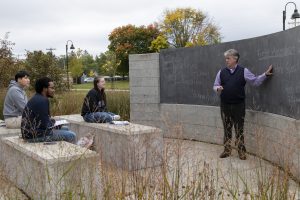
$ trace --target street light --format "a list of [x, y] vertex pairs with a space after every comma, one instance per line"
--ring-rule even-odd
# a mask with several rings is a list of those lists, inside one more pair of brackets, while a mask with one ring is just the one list
[[283, 12], [283, 30], [285, 30], [285, 26], [286, 14], [286, 9], [287, 5], [291, 3], [294, 4], [295, 7], [294, 12], [291, 17], [291, 19], [297, 20], [295, 19], [300, 18], [300, 14], [299, 14], [295, 3], [293, 2], [288, 2], [285, 6], [285, 10]]
[[71, 46], [70, 49], [72, 50], [76, 48], [73, 46], [73, 42], [70, 40], [68, 40], [66, 44], [66, 62], [67, 76], [67, 85], [68, 91], [70, 89], [69, 82], [69, 77], [68, 62], [68, 42], [71, 42]]

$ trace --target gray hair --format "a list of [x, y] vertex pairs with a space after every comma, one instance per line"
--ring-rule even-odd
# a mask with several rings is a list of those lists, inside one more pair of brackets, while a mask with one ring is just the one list
[[226, 51], [225, 50], [224, 55], [225, 57], [229, 56], [233, 56], [236, 60], [237, 62], [239, 60], [240, 56], [237, 50], [233, 49], [230, 49]]

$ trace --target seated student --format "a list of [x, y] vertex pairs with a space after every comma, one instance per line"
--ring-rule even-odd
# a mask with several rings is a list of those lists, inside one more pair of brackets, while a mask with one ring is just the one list
[[94, 86], [94, 88], [89, 91], [84, 100], [82, 108], [81, 115], [86, 122], [97, 123], [105, 123], [110, 122], [114, 120], [119, 120], [120, 116], [110, 112], [108, 112], [107, 107], [106, 95], [104, 89], [105, 91], [105, 79], [102, 77], [95, 77], [93, 82]]
[[11, 80], [5, 98], [4, 102], [3, 113], [5, 124], [7, 128], [20, 128], [21, 126], [21, 116], [25, 106], [27, 103], [27, 96], [25, 92], [25, 89], [29, 86], [30, 82], [29, 75], [26, 71], [18, 71], [15, 76], [15, 80]]
[[55, 121], [54, 119], [50, 118], [50, 114], [49, 99], [47, 98], [53, 98], [54, 94], [54, 84], [52, 80], [48, 77], [44, 77], [37, 80], [35, 86], [36, 93], [28, 102], [23, 112], [22, 117], [21, 128], [22, 138], [30, 142], [44, 142], [57, 141], [62, 140], [70, 142], [75, 142], [75, 134], [66, 127], [62, 128], [58, 127], [59, 128], [53, 128]]

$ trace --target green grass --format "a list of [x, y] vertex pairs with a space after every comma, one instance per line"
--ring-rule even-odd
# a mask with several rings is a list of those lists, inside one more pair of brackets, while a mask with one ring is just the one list
[[[110, 81], [106, 81], [106, 89], [114, 89], [125, 90], [129, 90], [129, 81], [127, 80], [123, 81], [116, 81], [112, 82]], [[93, 87], [93, 83], [85, 83], [83, 84], [74, 84], [72, 88], [75, 89], [91, 89]]]

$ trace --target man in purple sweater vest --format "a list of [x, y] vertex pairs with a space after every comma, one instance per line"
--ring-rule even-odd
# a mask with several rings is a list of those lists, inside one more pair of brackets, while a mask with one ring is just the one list
[[267, 77], [272, 75], [272, 65], [269, 66], [266, 72], [258, 76], [256, 76], [247, 69], [238, 65], [238, 61], [240, 56], [238, 52], [234, 49], [229, 49], [224, 53], [226, 65], [226, 67], [222, 68], [217, 74], [214, 84], [213, 90], [219, 95], [221, 100], [221, 117], [223, 122], [224, 132], [224, 152], [220, 156], [220, 158], [225, 158], [230, 156], [231, 154], [232, 127], [234, 126], [236, 133], [236, 142], [238, 146], [238, 152], [240, 160], [246, 160], [246, 150], [244, 142], [244, 137], [243, 133], [245, 113], [245, 85], [248, 81], [252, 86], [258, 86], [262, 84]]

